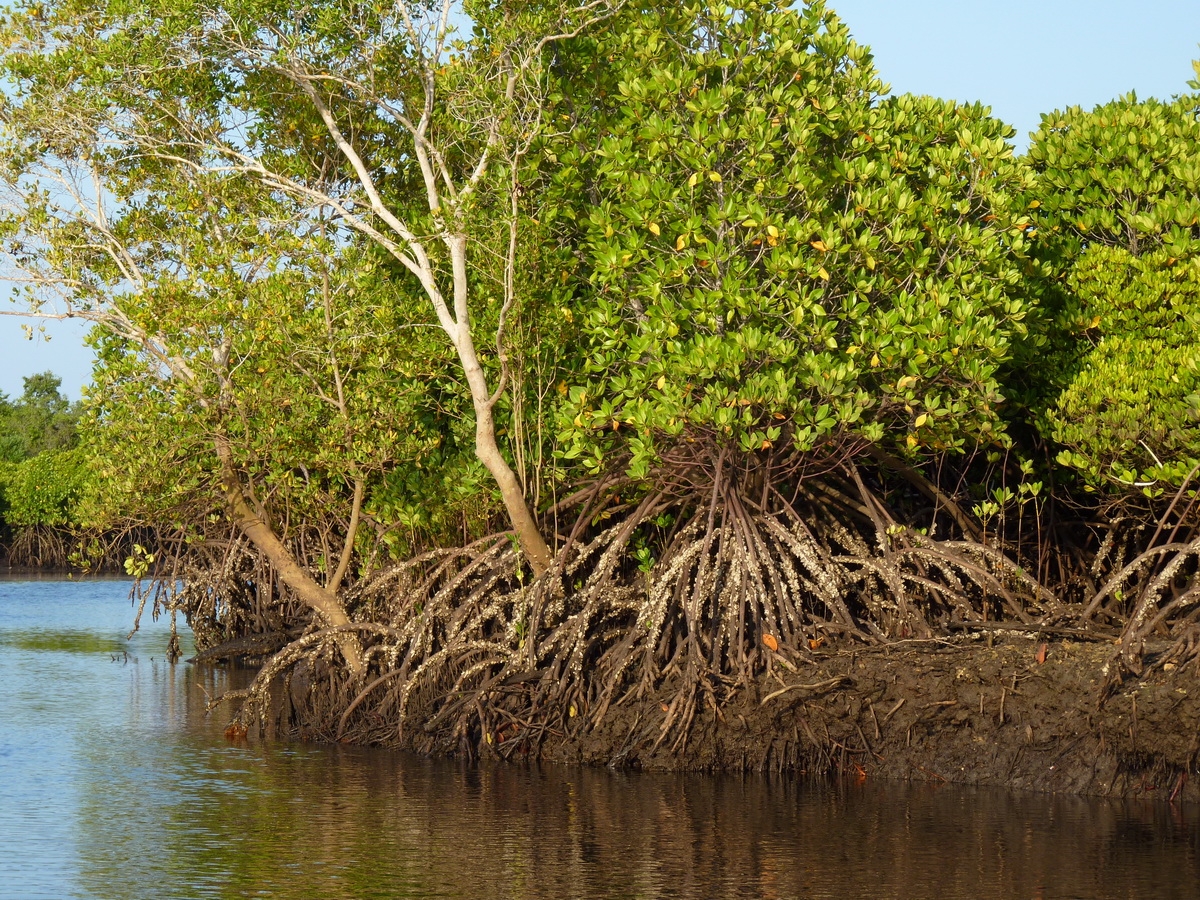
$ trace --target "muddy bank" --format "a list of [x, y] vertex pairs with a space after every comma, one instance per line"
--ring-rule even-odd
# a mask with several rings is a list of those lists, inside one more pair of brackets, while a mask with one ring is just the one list
[[1043, 640], [1033, 636], [997, 635], [895, 645], [888, 648], [831, 653], [793, 672], [779, 669], [717, 712], [710, 706], [697, 715], [686, 744], [671, 748], [672, 737], [655, 747], [666, 712], [660, 699], [610, 708], [597, 729], [574, 735], [569, 728], [545, 742], [543, 756], [561, 762], [625, 766], [650, 770], [779, 770], [869, 778], [921, 780], [1096, 795], [1200, 801], [1200, 778], [1195, 775], [1200, 745], [1200, 680], [1193, 666], [1158, 671], [1136, 682], [1129, 682], [1100, 704], [1105, 665], [1113, 650], [1108, 643]]

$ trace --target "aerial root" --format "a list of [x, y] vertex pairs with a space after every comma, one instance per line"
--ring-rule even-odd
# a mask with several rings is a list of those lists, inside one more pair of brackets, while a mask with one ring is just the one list
[[698, 716], [718, 715], [731, 698], [768, 672], [800, 673], [816, 649], [831, 641], [871, 644], [933, 633], [953, 622], [983, 622], [1001, 608], [1016, 622], [1031, 622], [1062, 613], [1052, 596], [998, 550], [967, 540], [939, 541], [897, 526], [884, 505], [853, 472], [846, 478], [858, 490], [858, 511], [847, 512], [846, 490], [793, 492], [786, 496], [772, 484], [757, 484], [749, 497], [738, 475], [717, 458], [703, 481], [695, 472], [642, 499], [617, 520], [597, 515], [603, 504], [590, 496], [593, 526], [574, 529], [569, 546], [542, 579], [530, 579], [512, 542], [500, 534], [465, 547], [422, 555], [357, 587], [357, 603], [382, 620], [349, 626], [362, 636], [371, 669], [365, 681], [353, 683], [338, 674], [332, 640], [339, 629], [317, 629], [286, 645], [262, 668], [234, 721], [246, 727], [265, 725], [274, 686], [290, 686], [283, 727], [332, 740], [402, 744], [421, 750], [511, 756], [537, 753], [550, 738], [561, 740], [599, 727], [614, 704], [654, 699], [661, 715], [643, 724], [624, 753], [681, 751]]

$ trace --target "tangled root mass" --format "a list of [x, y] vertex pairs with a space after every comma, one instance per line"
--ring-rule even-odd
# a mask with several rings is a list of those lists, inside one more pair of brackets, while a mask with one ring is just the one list
[[941, 634], [948, 626], [1003, 620], [1032, 627], [1070, 613], [1001, 550], [967, 538], [938, 539], [901, 525], [877, 492], [852, 465], [811, 475], [785, 465], [755, 469], [730, 465], [719, 452], [679, 466], [649, 494], [623, 502], [619, 485], [599, 483], [574, 499], [579, 513], [552, 570], [530, 581], [513, 542], [503, 534], [460, 548], [430, 552], [355, 585], [353, 598], [370, 667], [366, 680], [352, 683], [337, 664], [332, 629], [312, 630], [271, 657], [241, 701], [234, 731], [278, 720], [312, 738], [404, 745], [428, 752], [536, 753], [545, 740], [600, 726], [612, 706], [652, 697], [660, 701], [663, 717], [645, 732], [648, 744], [678, 749], [687, 741], [692, 721], [705, 705], [718, 711], [756, 678], [793, 676], [822, 644], [841, 642], [879, 643]]

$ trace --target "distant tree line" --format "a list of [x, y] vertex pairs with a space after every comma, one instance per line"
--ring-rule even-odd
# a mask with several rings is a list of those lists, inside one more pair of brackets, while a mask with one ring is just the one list
[[71, 402], [61, 391], [61, 379], [49, 371], [24, 377], [24, 390], [16, 400], [0, 394], [0, 513], [10, 541], [23, 528], [38, 526], [68, 528], [79, 524], [75, 511], [89, 470], [86, 456], [80, 448], [77, 431], [81, 410], [79, 401]]

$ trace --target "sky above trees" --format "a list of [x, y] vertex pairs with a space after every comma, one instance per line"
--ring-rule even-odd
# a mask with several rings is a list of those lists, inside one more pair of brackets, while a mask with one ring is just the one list
[[[831, 4], [848, 24], [856, 38], [872, 47], [880, 73], [896, 92], [924, 93], [964, 101], [980, 100], [992, 106], [995, 114], [1017, 128], [1016, 146], [1023, 150], [1042, 113], [1076, 104], [1088, 108], [1134, 89], [1141, 96], [1168, 97], [1184, 90], [1192, 72], [1190, 61], [1200, 56], [1200, 8], [1194, 0], [1147, 0], [1135, 4], [1113, 0], [1010, 0], [1004, 3], [949, 0], [832, 0]], [[49, 369], [61, 376], [65, 393], [75, 399], [90, 376], [91, 354], [82, 342], [87, 329], [80, 323], [46, 323], [45, 335], [26, 340], [17, 318], [0, 318], [0, 389], [11, 397], [21, 395], [23, 376]]]

